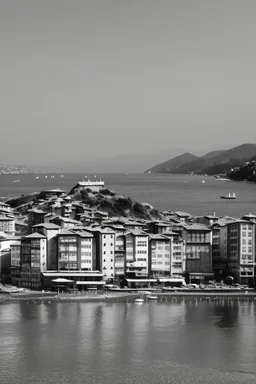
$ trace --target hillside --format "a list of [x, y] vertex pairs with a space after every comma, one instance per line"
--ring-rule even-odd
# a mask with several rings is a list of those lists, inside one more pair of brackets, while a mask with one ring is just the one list
[[[126, 196], [118, 194], [107, 189], [103, 189], [99, 192], [94, 192], [89, 189], [78, 188], [72, 190], [73, 192], [68, 194], [71, 198], [70, 203], [79, 201], [89, 207], [96, 211], [103, 211], [108, 213], [110, 217], [127, 217], [135, 219], [141, 219], [148, 220], [159, 219], [163, 217], [161, 213], [148, 204], [135, 201]], [[40, 193], [32, 193], [34, 194], [25, 195], [15, 198], [8, 199], [6, 202], [19, 213], [26, 215], [33, 206], [38, 205], [41, 197]], [[51, 201], [45, 201], [45, 205], [39, 208], [47, 212], [51, 212]]]
[[173, 171], [177, 168], [194, 160], [198, 158], [198, 157], [190, 153], [185, 153], [183, 154], [175, 157], [165, 162], [158, 164], [152, 168], [148, 169], [145, 173], [173, 173]]
[[228, 172], [232, 168], [236, 167], [241, 164], [247, 161], [251, 158], [256, 155], [256, 144], [242, 144], [242, 145], [232, 148], [228, 150], [220, 151], [216, 151], [210, 152], [201, 157], [185, 162], [179, 166], [167, 172], [162, 168], [161, 172], [164, 173], [185, 174], [190, 173], [203, 174], [207, 174], [211, 175]]
[[256, 182], [256, 156], [252, 157], [249, 162], [248, 160], [238, 167], [232, 168], [227, 174], [227, 175], [230, 179], [237, 180], [245, 180], [253, 182]]

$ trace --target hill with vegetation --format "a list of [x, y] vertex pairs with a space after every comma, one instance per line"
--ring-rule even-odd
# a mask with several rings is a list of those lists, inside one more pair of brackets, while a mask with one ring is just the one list
[[227, 174], [228, 177], [233, 180], [239, 180], [237, 181], [245, 180], [253, 182], [256, 182], [256, 156], [252, 157], [249, 162], [248, 160], [238, 167], [234, 168], [231, 169]]
[[[161, 173], [186, 174], [190, 173], [199, 174], [206, 174], [213, 175], [227, 173], [231, 168], [235, 168], [244, 163], [254, 156], [256, 156], [256, 144], [242, 144], [242, 145], [232, 148], [228, 150], [216, 151], [210, 152], [201, 157], [198, 157], [189, 161], [185, 162], [176, 168], [171, 170], [167, 170], [163, 168], [157, 168], [161, 170]], [[155, 172], [154, 167], [151, 168], [151, 172]], [[170, 160], [175, 162], [175, 158]]]
[[129, 217], [129, 218], [150, 220], [153, 219], [158, 219], [162, 217], [162, 214], [147, 203], [142, 203], [135, 201], [128, 197], [122, 194], [117, 194], [114, 192], [107, 189], [103, 189], [99, 192], [92, 191], [88, 189], [77, 188], [70, 196], [75, 200], [79, 200], [83, 203], [90, 207], [104, 212], [108, 212], [109, 216]]
[[[75, 202], [79, 201], [86, 206], [95, 210], [106, 212], [108, 213], [110, 217], [124, 217], [128, 218], [150, 220], [163, 218], [163, 215], [157, 210], [153, 208], [150, 204], [137, 202], [126, 196], [121, 194], [117, 194], [114, 192], [107, 189], [103, 189], [99, 192], [92, 191], [91, 189], [84, 189], [79, 187], [68, 194], [71, 198], [70, 202], [75, 201]], [[5, 202], [7, 203], [18, 212], [26, 215], [29, 209], [36, 206], [42, 201], [40, 193], [32, 193], [34, 194], [23, 195], [19, 197], [9, 199]], [[48, 204], [46, 200], [44, 205], [39, 208], [47, 212], [51, 212], [51, 204]]]

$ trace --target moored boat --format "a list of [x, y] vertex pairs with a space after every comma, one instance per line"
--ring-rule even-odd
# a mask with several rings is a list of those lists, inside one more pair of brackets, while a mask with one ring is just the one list
[[144, 299], [142, 298], [137, 298], [133, 301], [136, 303], [143, 303], [144, 301]]
[[157, 300], [157, 296], [155, 295], [150, 295], [146, 297], [150, 300]]
[[236, 197], [235, 193], [231, 194], [230, 192], [229, 194], [225, 196], [222, 196], [219, 198], [224, 199], [228, 199], [232, 200], [236, 199]]

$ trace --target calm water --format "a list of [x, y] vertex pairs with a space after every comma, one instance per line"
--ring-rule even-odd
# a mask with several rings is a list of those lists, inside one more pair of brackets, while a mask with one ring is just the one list
[[[105, 182], [106, 187], [113, 190], [124, 194], [140, 202], [148, 202], [161, 211], [169, 209], [178, 210], [183, 210], [195, 215], [210, 214], [214, 212], [218, 215], [223, 215], [225, 214], [236, 217], [240, 217], [247, 212], [256, 213], [256, 184], [240, 182], [225, 182], [217, 181], [212, 177], [208, 177], [176, 175], [131, 174], [127, 175], [121, 174], [105, 174], [96, 176], [101, 177]], [[61, 178], [59, 174], [52, 178], [48, 175], [47, 179], [41, 174], [37, 180], [35, 175], [0, 175], [0, 196], [14, 196], [57, 187], [69, 191], [80, 180], [86, 175], [78, 174], [68, 174]], [[230, 192], [235, 192], [237, 196], [237, 200], [233, 201], [222, 200], [219, 196], [228, 194]], [[15, 184], [13, 180], [21, 180]]]
[[103, 384], [118, 383], [127, 384], [134, 383], [143, 384], [171, 383], [180, 384], [237, 383], [256, 384], [256, 305], [252, 302], [225, 301], [207, 302], [192, 300], [167, 303], [144, 303], [140, 305], [132, 303], [56, 303], [38, 304], [22, 302], [0, 305], [0, 382], [5, 384], [36, 383], [76, 384], [93, 383]]

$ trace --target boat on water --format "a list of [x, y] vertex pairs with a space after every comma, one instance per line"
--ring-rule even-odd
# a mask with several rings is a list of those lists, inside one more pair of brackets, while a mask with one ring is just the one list
[[230, 181], [230, 179], [224, 177], [216, 176], [215, 179], [217, 181]]
[[144, 301], [144, 299], [142, 298], [137, 298], [133, 301], [136, 303], [143, 303]]
[[150, 300], [157, 300], [157, 296], [155, 295], [150, 295], [146, 297]]
[[232, 200], [236, 199], [236, 197], [235, 193], [229, 193], [228, 195], [224, 196], [220, 196], [221, 199], [227, 199]]
[[20, 180], [15, 180], [12, 182], [16, 183], [21, 181]]

